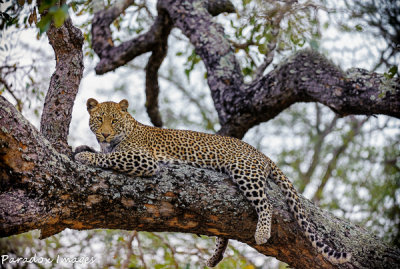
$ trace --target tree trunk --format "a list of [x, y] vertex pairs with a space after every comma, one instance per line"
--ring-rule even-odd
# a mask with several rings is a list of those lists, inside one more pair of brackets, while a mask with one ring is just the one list
[[[256, 212], [226, 175], [206, 170], [193, 168], [188, 166], [173, 167], [165, 166], [156, 176], [149, 178], [137, 178], [80, 165], [70, 160], [67, 156], [56, 151], [50, 143], [6, 100], [0, 95], [0, 166], [1, 188], [0, 201], [0, 236], [8, 236], [40, 228], [42, 238], [55, 234], [66, 228], [81, 230], [99, 228], [156, 231], [168, 231], [212, 235], [234, 239], [246, 243], [265, 255], [273, 256], [297, 268], [331, 268], [335, 267], [319, 255], [304, 236], [291, 214], [278, 187], [271, 183], [268, 192], [270, 203], [274, 205], [272, 235], [267, 244], [260, 246], [255, 245], [254, 236], [257, 219]], [[306, 199], [301, 199], [319, 235], [331, 238], [326, 242], [333, 247], [351, 252], [353, 257], [350, 263], [337, 266], [337, 268], [397, 268], [400, 263], [400, 252], [379, 240], [368, 231], [333, 216], [317, 207]]]

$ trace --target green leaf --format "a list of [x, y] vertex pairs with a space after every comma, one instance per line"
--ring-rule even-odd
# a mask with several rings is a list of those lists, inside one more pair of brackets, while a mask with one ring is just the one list
[[242, 69], [242, 71], [245, 76], [250, 75], [254, 72], [253, 71], [250, 67], [246, 67]]
[[38, 29], [39, 27], [39, 33], [40, 35], [48, 30], [49, 27], [51, 23], [51, 14], [47, 14], [46, 16], [42, 17], [40, 21], [37, 24]]
[[190, 74], [191, 70], [187, 69], [185, 69], [184, 72], [189, 82], [190, 78]]
[[45, 10], [50, 8], [56, 4], [58, 0], [45, 0], [41, 2], [39, 9], [40, 13], [41, 13]]
[[258, 47], [258, 51], [262, 54], [266, 54], [268, 50], [267, 45], [265, 44], [260, 44]]
[[264, 36], [268, 42], [271, 42], [274, 37], [272, 34], [272, 33], [269, 32], [264, 35]]
[[363, 27], [361, 25], [357, 24], [355, 27], [356, 31], [361, 32], [363, 31]]
[[251, 25], [254, 25], [256, 21], [256, 18], [253, 16], [252, 16], [249, 21]]
[[389, 72], [392, 76], [393, 78], [395, 75], [398, 71], [398, 66], [392, 66], [389, 70]]
[[384, 74], [385, 78], [390, 79], [392, 78], [397, 74], [398, 68], [397, 66], [392, 66], [387, 73], [385, 72]]
[[351, 32], [352, 29], [348, 26], [343, 24], [341, 25], [340, 26], [340, 30], [346, 32]]
[[55, 26], [58, 27], [62, 26], [65, 20], [68, 16], [68, 7], [67, 5], [63, 5], [62, 7], [56, 10], [53, 14], [53, 18]]

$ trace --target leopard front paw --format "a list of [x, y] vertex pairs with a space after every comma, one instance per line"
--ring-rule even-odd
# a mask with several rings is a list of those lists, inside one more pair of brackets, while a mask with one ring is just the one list
[[94, 160], [94, 153], [88, 152], [79, 152], [81, 153], [77, 153], [74, 157], [75, 161], [76, 161], [83, 164], [88, 165], [89, 165], [93, 164]]
[[76, 147], [74, 153], [75, 155], [81, 152], [91, 152], [95, 153], [96, 152], [93, 148], [86, 145], [83, 145]]

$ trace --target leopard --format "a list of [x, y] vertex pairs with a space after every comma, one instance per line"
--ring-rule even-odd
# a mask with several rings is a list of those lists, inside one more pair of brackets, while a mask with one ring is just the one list
[[[76, 153], [75, 160], [82, 164], [105, 169], [110, 169], [118, 172], [140, 177], [150, 177], [156, 175], [162, 165], [175, 164], [186, 164], [194, 167], [214, 170], [228, 175], [238, 188], [254, 207], [258, 217], [254, 238], [257, 245], [265, 244], [271, 236], [272, 205], [268, 201], [266, 189], [269, 180], [277, 184], [285, 197], [289, 209], [306, 237], [315, 249], [319, 253], [332, 264], [342, 264], [350, 261], [351, 253], [338, 251], [326, 244], [317, 233], [309, 220], [298, 193], [289, 179], [277, 166], [272, 160], [251, 145], [233, 137], [186, 130], [171, 129], [155, 127], [143, 124], [136, 120], [128, 111], [129, 103], [126, 99], [116, 102], [109, 101], [100, 103], [95, 98], [89, 98], [86, 104], [89, 115], [89, 126], [100, 145], [101, 152], [85, 151]], [[209, 267], [215, 267], [223, 258], [229, 239], [217, 236], [214, 252], [205, 264]]]

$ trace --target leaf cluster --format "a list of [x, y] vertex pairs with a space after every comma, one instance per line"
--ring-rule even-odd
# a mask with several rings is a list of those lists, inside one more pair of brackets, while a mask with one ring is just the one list
[[47, 31], [50, 26], [51, 23], [53, 22], [56, 27], [58, 27], [62, 26], [65, 20], [65, 19], [69, 17], [68, 10], [68, 5], [66, 4], [59, 5], [59, 1], [57, 0], [44, 0], [40, 2], [39, 9], [40, 14], [42, 14], [40, 21], [36, 24], [39, 29], [39, 33], [41, 34]]

